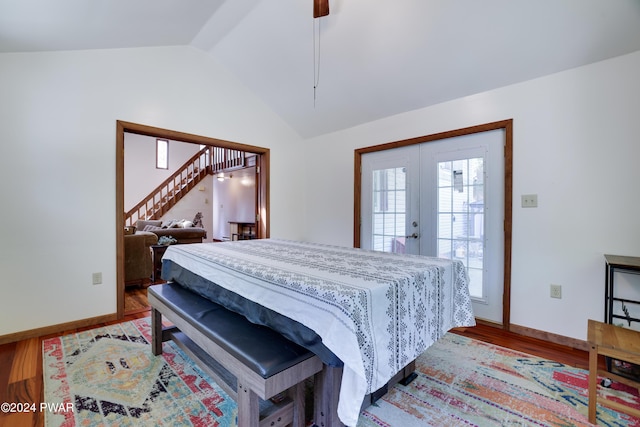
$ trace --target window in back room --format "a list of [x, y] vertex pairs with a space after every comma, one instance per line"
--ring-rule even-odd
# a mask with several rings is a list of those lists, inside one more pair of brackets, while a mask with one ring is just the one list
[[165, 139], [156, 139], [156, 169], [168, 169], [169, 166], [168, 161], [168, 147], [169, 141]]

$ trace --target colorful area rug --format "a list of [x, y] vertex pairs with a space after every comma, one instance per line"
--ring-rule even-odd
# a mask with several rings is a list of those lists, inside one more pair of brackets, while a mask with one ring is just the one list
[[[151, 334], [148, 318], [46, 340], [43, 345], [45, 401], [51, 408], [45, 415], [46, 426], [236, 426], [237, 407], [234, 401], [172, 343], [164, 343], [163, 356], [153, 357], [150, 346]], [[357, 427], [492, 426], [587, 426], [587, 371], [456, 335], [448, 333], [417, 360], [417, 379], [407, 386], [396, 385], [378, 402], [361, 413]], [[640, 427], [640, 420], [598, 406], [598, 424], [602, 426]], [[640, 408], [638, 392], [615, 383], [611, 388], [605, 390], [606, 396]]]
[[[587, 393], [588, 381], [588, 371], [449, 333], [430, 348], [417, 361], [417, 379], [407, 386], [397, 385], [375, 404], [361, 413], [358, 427], [389, 426], [414, 427], [423, 426], [590, 426], [587, 415], [588, 403]], [[640, 419], [632, 417], [598, 406], [597, 417], [599, 426], [629, 426], [640, 427]], [[640, 408], [640, 399], [636, 390], [614, 382], [611, 388], [603, 390], [607, 398]]]
[[45, 412], [45, 426], [227, 426], [236, 425], [237, 408], [235, 402], [177, 347], [171, 342], [163, 343], [163, 356], [155, 357], [151, 351], [151, 337], [150, 320], [146, 318], [46, 340], [43, 344], [44, 384], [44, 401], [53, 409]]

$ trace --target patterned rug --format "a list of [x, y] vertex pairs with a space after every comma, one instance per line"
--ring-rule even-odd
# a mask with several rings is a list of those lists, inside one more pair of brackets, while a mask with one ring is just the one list
[[[414, 427], [421, 426], [590, 426], [587, 415], [587, 405], [588, 371], [535, 357], [519, 352], [449, 333], [430, 348], [417, 360], [417, 379], [406, 387], [397, 385], [374, 405], [362, 412], [357, 427], [390, 426]], [[632, 417], [598, 406], [598, 426], [629, 426], [640, 427], [640, 419]], [[640, 408], [640, 401], [637, 390], [615, 383], [609, 389], [605, 389], [607, 398]]]
[[[52, 408], [44, 414], [47, 426], [236, 426], [236, 403], [172, 343], [164, 343], [162, 357], [153, 357], [149, 343], [151, 335], [149, 318], [46, 340], [43, 345], [45, 401]], [[378, 402], [361, 413], [357, 427], [494, 426], [587, 426], [587, 371], [448, 333], [417, 360], [417, 379], [407, 386], [396, 385]], [[597, 423], [602, 426], [627, 426], [640, 427], [640, 420], [599, 406]], [[640, 408], [640, 400], [637, 391], [615, 383], [606, 392], [609, 397]]]
[[45, 426], [230, 426], [236, 424], [237, 407], [234, 401], [202, 371], [172, 342], [164, 343], [162, 357], [153, 356], [150, 345], [151, 337], [150, 320], [146, 318], [46, 340], [43, 344], [44, 384], [44, 400], [53, 410], [45, 411]]

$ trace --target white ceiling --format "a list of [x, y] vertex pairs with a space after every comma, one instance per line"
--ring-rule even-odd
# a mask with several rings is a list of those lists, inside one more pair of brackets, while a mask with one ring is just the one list
[[[0, 0], [0, 52], [16, 52], [180, 45], [192, 45], [207, 52], [233, 73], [303, 137], [310, 137], [601, 60], [640, 50], [640, 0], [330, 0], [330, 16], [316, 20], [312, 19], [312, 0]], [[320, 57], [314, 66], [314, 34], [320, 26]], [[319, 81], [314, 102], [314, 67], [319, 70]]]

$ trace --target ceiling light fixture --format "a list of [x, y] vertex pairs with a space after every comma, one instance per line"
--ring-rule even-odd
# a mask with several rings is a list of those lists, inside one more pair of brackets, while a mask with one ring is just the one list
[[313, 0], [313, 7], [314, 5], [313, 14], [313, 18], [317, 18], [329, 15], [329, 0]]
[[216, 176], [217, 180], [221, 182], [222, 182], [226, 179], [230, 179], [232, 178], [232, 174], [229, 174], [229, 176], [225, 176], [224, 172], [219, 172]]

